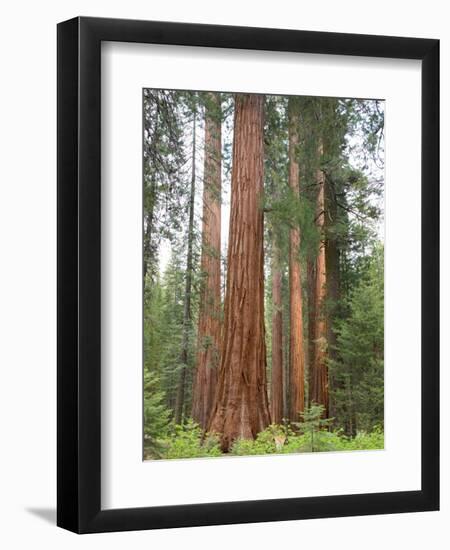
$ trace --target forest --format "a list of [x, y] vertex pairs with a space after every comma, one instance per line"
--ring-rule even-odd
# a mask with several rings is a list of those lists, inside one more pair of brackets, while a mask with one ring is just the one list
[[144, 290], [143, 455], [145, 460], [376, 449], [384, 449], [384, 106], [382, 100], [143, 89], [143, 286]]

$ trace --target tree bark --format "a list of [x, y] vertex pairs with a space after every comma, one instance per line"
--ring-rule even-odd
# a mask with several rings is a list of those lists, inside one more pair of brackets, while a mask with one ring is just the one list
[[[327, 418], [329, 413], [328, 378], [327, 355], [328, 351], [327, 338], [327, 324], [325, 306], [327, 278], [326, 265], [325, 240], [325, 176], [323, 172], [319, 167], [316, 172], [316, 181], [318, 189], [317, 198], [316, 222], [320, 235], [319, 249], [317, 253], [315, 275], [314, 300], [315, 307], [314, 316], [314, 352], [311, 377], [311, 401], [324, 406], [325, 410], [324, 414]], [[323, 154], [323, 145], [321, 139], [318, 148], [319, 163]]]
[[[144, 225], [143, 248], [143, 269], [144, 291], [144, 296], [148, 287], [147, 274], [149, 270], [149, 265], [154, 258], [152, 258], [152, 238], [153, 232], [154, 214], [157, 198], [156, 182], [153, 173], [150, 177], [150, 185], [145, 187], [144, 196]], [[158, 101], [156, 104], [154, 122], [154, 129], [153, 136], [157, 136], [158, 134], [159, 113], [160, 109]], [[147, 151], [151, 150], [153, 143], [147, 145]]]
[[151, 264], [154, 259], [152, 252], [152, 240], [154, 228], [154, 214], [156, 199], [156, 186], [153, 176], [150, 185], [148, 189], [146, 189], [146, 196], [144, 216], [143, 254], [143, 270], [144, 292], [149, 288], [149, 282], [147, 276]]
[[315, 259], [308, 258], [307, 263], [307, 285], [308, 307], [308, 371], [307, 375], [308, 385], [308, 405], [309, 407], [312, 395], [312, 378], [314, 359], [315, 322], [315, 277], [316, 263]]
[[210, 92], [205, 105], [205, 148], [204, 169], [201, 268], [201, 285], [198, 324], [197, 359], [193, 388], [192, 417], [205, 430], [207, 426], [214, 400], [220, 355], [221, 321], [221, 163], [221, 104], [220, 94]]
[[[290, 351], [289, 349], [290, 339], [289, 328], [290, 322], [289, 315], [284, 315], [282, 319], [283, 323], [283, 418], [289, 419], [290, 414], [289, 403], [289, 388], [290, 384], [289, 371], [289, 355]], [[290, 307], [289, 298], [289, 273], [283, 273], [282, 280], [282, 310], [288, 312]]]
[[196, 113], [194, 109], [193, 120], [192, 164], [189, 206], [188, 237], [186, 267], [183, 325], [181, 360], [181, 367], [177, 389], [174, 420], [177, 425], [182, 422], [184, 403], [186, 380], [186, 373], [188, 366], [189, 344], [189, 336], [191, 325], [191, 300], [192, 282], [193, 260], [194, 217], [196, 171], [195, 167], [196, 153]]
[[264, 325], [263, 214], [261, 203], [263, 188], [264, 151], [263, 140], [264, 118], [264, 96], [252, 94], [235, 94], [235, 108], [230, 219], [227, 270], [227, 281], [224, 311], [223, 341], [216, 399], [208, 430], [219, 434], [222, 451], [227, 452], [235, 439], [242, 438], [247, 439], [254, 438], [271, 423], [267, 395], [265, 331]]
[[272, 305], [273, 309], [272, 318], [272, 362], [271, 385], [271, 421], [276, 424], [281, 424], [283, 417], [283, 343], [282, 334], [283, 330], [282, 313], [282, 274], [280, 266], [280, 252], [275, 242], [273, 242], [272, 273]]
[[[304, 411], [304, 355], [301, 276], [300, 253], [300, 230], [297, 226], [289, 230], [289, 265], [290, 287], [290, 418], [295, 421], [299, 419], [299, 414]], [[297, 159], [297, 151], [299, 139], [298, 132], [298, 110], [295, 98], [289, 98], [289, 185], [294, 194], [299, 195], [299, 167]]]
[[[337, 358], [337, 336], [335, 330], [335, 320], [338, 315], [338, 308], [340, 297], [340, 252], [338, 240], [336, 233], [336, 226], [338, 222], [338, 210], [335, 191], [334, 187], [330, 181], [325, 180], [325, 201], [326, 205], [325, 228], [326, 237], [325, 248], [326, 269], [327, 281], [326, 287], [327, 295], [327, 309], [326, 313], [327, 321], [327, 339], [328, 361], [335, 361]], [[332, 390], [335, 386], [335, 381], [329, 372], [329, 413], [331, 417], [335, 416], [335, 407]]]

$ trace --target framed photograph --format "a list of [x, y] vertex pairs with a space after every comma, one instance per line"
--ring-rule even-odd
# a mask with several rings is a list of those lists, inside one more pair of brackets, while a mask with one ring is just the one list
[[439, 40], [81, 17], [58, 24], [58, 526], [82, 533], [438, 510], [439, 502]]

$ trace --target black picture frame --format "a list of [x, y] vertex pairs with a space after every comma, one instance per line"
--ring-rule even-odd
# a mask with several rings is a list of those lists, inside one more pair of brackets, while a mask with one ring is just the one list
[[[58, 153], [58, 277], [57, 469], [57, 525], [75, 532], [84, 533], [270, 521], [438, 510], [439, 506], [439, 40], [425, 39], [178, 23], [78, 17], [58, 24], [58, 124], [57, 131]], [[101, 298], [100, 169], [101, 163], [100, 130], [101, 125], [100, 52], [102, 41], [145, 43], [391, 58], [417, 59], [422, 61], [421, 152], [422, 249], [421, 390], [421, 490], [413, 491], [215, 503], [101, 510], [101, 423], [100, 406], [101, 384]]]

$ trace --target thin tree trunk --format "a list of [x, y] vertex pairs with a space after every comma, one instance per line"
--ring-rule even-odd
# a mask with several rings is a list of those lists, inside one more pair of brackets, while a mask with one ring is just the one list
[[220, 94], [210, 93], [207, 98], [205, 109], [205, 147], [204, 170], [201, 269], [202, 282], [199, 308], [197, 358], [193, 388], [192, 417], [202, 428], [206, 429], [213, 404], [217, 381], [218, 365], [220, 357], [221, 317], [221, 153], [221, 105]]
[[[290, 322], [289, 315], [284, 315], [282, 319], [283, 329], [283, 418], [288, 419], [290, 410], [289, 403], [289, 388], [290, 384], [289, 369], [289, 351], [290, 337], [289, 328]], [[289, 311], [289, 275], [283, 273], [282, 280], [282, 307], [283, 311]]]
[[146, 290], [148, 285], [147, 275], [151, 261], [153, 260], [152, 255], [152, 241], [154, 217], [154, 211], [156, 199], [156, 185], [152, 176], [150, 187], [147, 191], [148, 195], [146, 198], [147, 207], [144, 216], [144, 220], [145, 224], [144, 228], [143, 245], [143, 270], [144, 290]]
[[[328, 378], [327, 355], [327, 327], [325, 306], [327, 278], [326, 267], [324, 226], [325, 224], [325, 177], [323, 171], [318, 167], [316, 174], [316, 181], [318, 189], [317, 200], [316, 221], [320, 236], [319, 248], [316, 260], [314, 296], [315, 309], [314, 322], [314, 353], [311, 377], [311, 401], [324, 406], [325, 408], [325, 416], [328, 417], [329, 413]], [[323, 154], [323, 145], [321, 140], [318, 147], [318, 151], [319, 163]]]
[[[289, 242], [289, 264], [290, 286], [290, 419], [296, 421], [304, 410], [304, 355], [301, 276], [300, 253], [300, 231], [298, 226], [290, 229]], [[290, 98], [289, 103], [289, 185], [294, 194], [299, 195], [299, 167], [297, 159], [297, 151], [299, 139], [298, 132], [298, 110], [295, 98]]]
[[[337, 336], [335, 330], [335, 320], [338, 314], [338, 307], [340, 296], [340, 252], [335, 229], [338, 222], [338, 210], [336, 200], [335, 190], [331, 182], [325, 180], [325, 193], [326, 209], [325, 224], [326, 240], [325, 247], [326, 265], [327, 283], [326, 287], [327, 293], [327, 339], [328, 361], [335, 361], [337, 358]], [[335, 405], [333, 397], [333, 389], [337, 383], [329, 372], [329, 415], [335, 417]]]
[[235, 439], [241, 438], [248, 439], [253, 438], [270, 424], [270, 418], [267, 395], [264, 314], [264, 299], [263, 214], [261, 203], [263, 188], [264, 151], [263, 141], [264, 119], [264, 96], [252, 94], [235, 94], [235, 108], [230, 220], [227, 271], [227, 282], [224, 311], [223, 343], [218, 384], [209, 430], [220, 434], [221, 449], [227, 452]]
[[[144, 218], [145, 224], [143, 240], [143, 268], [144, 294], [147, 289], [147, 275], [152, 253], [152, 238], [153, 232], [154, 212], [157, 198], [156, 191], [156, 184], [154, 175], [151, 176], [149, 189], [146, 189], [144, 196]], [[159, 115], [159, 103], [156, 104], [155, 125], [155, 136], [157, 134]]]
[[193, 259], [194, 216], [195, 183], [196, 173], [195, 167], [196, 151], [196, 113], [194, 110], [193, 121], [192, 163], [191, 181], [189, 207], [188, 241], [186, 267], [185, 287], [183, 325], [181, 360], [181, 367], [177, 390], [175, 409], [175, 423], [180, 424], [182, 420], [185, 394], [186, 378], [186, 373], [188, 366], [189, 344], [189, 340], [191, 325], [191, 299], [192, 281]]
[[283, 345], [282, 334], [283, 330], [282, 311], [282, 274], [280, 264], [280, 253], [274, 238], [273, 246], [272, 269], [272, 305], [273, 309], [272, 318], [272, 362], [271, 385], [271, 421], [276, 424], [281, 424], [283, 416]]
[[307, 263], [307, 285], [308, 307], [308, 374], [307, 378], [308, 382], [308, 404], [310, 407], [312, 394], [312, 378], [314, 357], [315, 322], [315, 274], [316, 264], [315, 260], [308, 258]]

